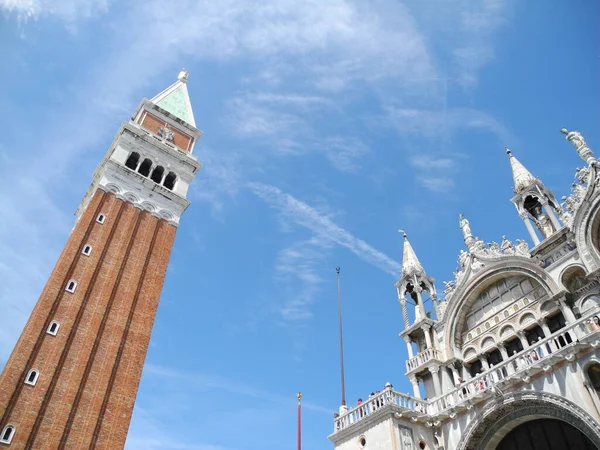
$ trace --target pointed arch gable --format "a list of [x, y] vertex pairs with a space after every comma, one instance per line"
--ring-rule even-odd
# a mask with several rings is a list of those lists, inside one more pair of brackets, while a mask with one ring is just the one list
[[485, 268], [457, 290], [450, 301], [445, 314], [446, 325], [444, 335], [444, 341], [446, 348], [450, 350], [451, 354], [460, 355], [460, 344], [466, 319], [465, 317], [479, 292], [483, 291], [488, 285], [503, 278], [513, 275], [527, 276], [538, 282], [551, 298], [562, 290], [546, 272], [532, 261], [516, 257], [510, 257], [501, 259], [496, 263]]

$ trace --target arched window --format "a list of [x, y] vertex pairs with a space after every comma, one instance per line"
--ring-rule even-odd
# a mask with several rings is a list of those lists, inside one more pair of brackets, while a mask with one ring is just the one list
[[156, 183], [161, 183], [164, 172], [164, 168], [161, 166], [157, 166], [153, 171], [151, 176], [150, 178]]
[[92, 247], [88, 244], [87, 244], [83, 247], [82, 252], [83, 255], [89, 256], [91, 253]]
[[70, 280], [67, 284], [66, 289], [68, 292], [73, 293], [74, 293], [77, 285], [77, 282], [74, 280]]
[[14, 436], [15, 432], [15, 428], [14, 426], [9, 424], [10, 425], [6, 425], [2, 431], [2, 433], [0, 436], [0, 443], [9, 444], [10, 444]]
[[572, 293], [576, 291], [580, 288], [587, 283], [586, 278], [586, 274], [583, 268], [578, 266], [574, 266], [567, 269], [564, 273], [562, 277], [562, 283], [567, 290]]
[[177, 177], [175, 173], [171, 172], [169, 172], [165, 178], [163, 185], [166, 188], [173, 191]]
[[129, 168], [135, 171], [139, 162], [140, 156], [137, 152], [132, 152], [127, 159], [125, 165]]
[[149, 175], [152, 166], [152, 162], [150, 159], [146, 158], [140, 165], [138, 169], [138, 172], [142, 175], [146, 177]]
[[51, 335], [56, 336], [60, 325], [58, 321], [51, 321], [51, 322], [48, 327], [47, 332], [47, 333]]
[[38, 379], [39, 375], [39, 370], [35, 369], [31, 369], [28, 373], [25, 382], [26, 384], [34, 386], [36, 383]]
[[100, 213], [97, 217], [96, 220], [98, 223], [103, 224], [105, 221], [106, 216], [104, 214]]

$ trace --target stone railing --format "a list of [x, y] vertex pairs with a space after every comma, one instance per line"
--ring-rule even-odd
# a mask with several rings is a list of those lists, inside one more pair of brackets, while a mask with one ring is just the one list
[[586, 340], [593, 334], [598, 333], [600, 338], [599, 330], [592, 329], [586, 322], [599, 312], [595, 311], [557, 331], [548, 337], [540, 340], [517, 354], [471, 379], [465, 382], [453, 390], [428, 402], [427, 409], [428, 414], [432, 416], [443, 414], [447, 412], [451, 416], [464, 404], [468, 408], [474, 403], [470, 400], [476, 400], [489, 393], [502, 395], [502, 386], [518, 380], [525, 383], [529, 383], [532, 375], [543, 371], [548, 372], [556, 362], [571, 361], [575, 358], [575, 353], [580, 342]]
[[[516, 381], [529, 383], [532, 376], [538, 373], [550, 371], [555, 363], [574, 360], [578, 348], [582, 345], [600, 345], [600, 330], [591, 328], [587, 323], [593, 316], [600, 313], [597, 308], [592, 312], [586, 311], [586, 316], [572, 323], [530, 346], [526, 349], [467, 381], [444, 395], [426, 401], [396, 391], [391, 388], [387, 388], [361, 404], [351, 409], [334, 419], [334, 434], [380, 411], [385, 410], [406, 415], [414, 421], [421, 419], [428, 421], [432, 418], [454, 417], [456, 413], [466, 409], [471, 409], [473, 404], [489, 395], [502, 395], [503, 385]], [[439, 356], [437, 349], [427, 349], [409, 361], [417, 360], [421, 354], [431, 350], [429, 359]]]
[[427, 410], [427, 402], [416, 398], [407, 394], [399, 393], [391, 388], [387, 388], [379, 393], [371, 397], [366, 401], [349, 410], [345, 413], [334, 419], [334, 433], [346, 428], [383, 409], [392, 410], [396, 412], [413, 412], [419, 414], [425, 414]]
[[428, 348], [418, 354], [412, 358], [406, 361], [406, 365], [407, 373], [421, 366], [430, 361], [435, 359], [439, 360], [441, 357], [441, 353], [438, 349], [432, 348]]

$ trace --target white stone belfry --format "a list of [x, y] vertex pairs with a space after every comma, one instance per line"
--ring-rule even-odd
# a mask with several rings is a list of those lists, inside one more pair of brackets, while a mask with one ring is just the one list
[[178, 80], [151, 100], [143, 99], [129, 122], [122, 123], [108, 150], [93, 176], [93, 181], [76, 212], [77, 219], [81, 215], [96, 189], [114, 192], [121, 199], [131, 202], [176, 226], [181, 216], [190, 203], [187, 199], [188, 188], [201, 165], [193, 154], [194, 145], [203, 132], [196, 128], [187, 87], [187, 72], [181, 72]]
[[[554, 195], [540, 180], [532, 175], [517, 159], [507, 147], [506, 152], [509, 158], [514, 184], [514, 196], [511, 200], [516, 207], [519, 214], [526, 226], [534, 245], [538, 245], [543, 240], [548, 238], [562, 227], [559, 218], [562, 214], [559, 204]], [[541, 235], [541, 240], [535, 230], [533, 224]]]
[[434, 304], [437, 298], [433, 279], [427, 275], [414, 251], [406, 234], [403, 230], [399, 230], [403, 235], [404, 240], [403, 245], [403, 257], [400, 277], [396, 285], [398, 290], [398, 294], [403, 310], [403, 315], [406, 327], [408, 324], [408, 316], [406, 308], [406, 296], [408, 295], [415, 304], [415, 323], [426, 317], [426, 313], [423, 302], [424, 300], [422, 293], [427, 291]]

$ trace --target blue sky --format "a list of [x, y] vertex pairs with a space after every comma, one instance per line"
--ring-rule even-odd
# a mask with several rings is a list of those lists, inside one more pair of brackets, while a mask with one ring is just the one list
[[0, 105], [0, 300], [4, 320], [0, 332], [0, 366], [5, 362], [73, 226], [73, 214], [120, 122], [129, 118], [142, 97], [151, 98], [174, 81], [183, 66], [190, 71], [189, 88], [198, 127], [206, 132], [194, 152], [204, 164], [190, 192], [191, 206], [182, 219], [167, 276], [131, 426], [127, 449], [252, 450], [295, 448], [295, 392], [304, 392], [304, 444], [308, 450], [328, 449], [333, 415], [339, 404], [335, 266], [342, 266], [347, 392], [350, 405], [390, 380], [400, 391], [411, 391], [405, 372], [406, 345], [397, 336], [403, 323], [393, 284], [397, 277], [402, 241], [397, 229], [405, 229], [423, 265], [442, 291], [442, 281], [451, 279], [462, 242], [456, 214], [462, 212], [470, 219], [473, 232], [486, 241], [529, 237], [510, 200], [512, 182], [504, 145], [560, 196], [567, 194], [576, 166], [583, 164], [559, 131], [562, 126], [582, 132], [591, 148], [600, 153], [598, 2], [591, 0], [531, 2], [504, 0], [420, 1], [280, 0], [271, 2], [182, 0], [117, 2], [108, 0], [0, 0]]

